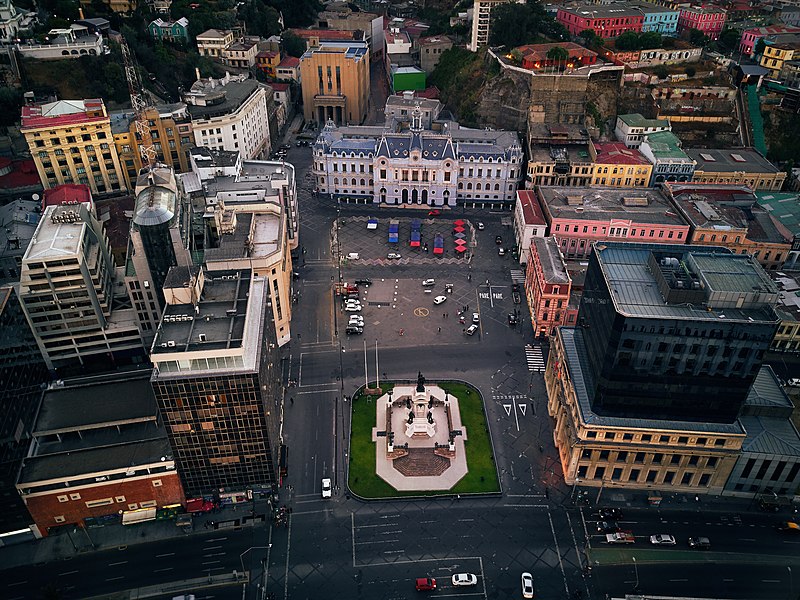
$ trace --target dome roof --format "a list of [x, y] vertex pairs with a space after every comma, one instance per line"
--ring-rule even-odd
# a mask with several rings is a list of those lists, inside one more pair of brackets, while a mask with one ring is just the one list
[[172, 220], [176, 213], [176, 194], [167, 188], [160, 186], [150, 186], [141, 191], [136, 198], [136, 203], [134, 212], [133, 221], [137, 226], [152, 226], [166, 223]]

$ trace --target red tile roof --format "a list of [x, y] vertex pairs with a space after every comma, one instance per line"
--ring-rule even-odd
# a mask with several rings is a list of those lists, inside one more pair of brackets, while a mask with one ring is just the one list
[[644, 164], [649, 165], [649, 162], [638, 150], [627, 148], [623, 142], [610, 142], [606, 143], [596, 143], [594, 144], [597, 155], [594, 163], [605, 164]]
[[438, 87], [434, 86], [430, 86], [423, 90], [418, 90], [414, 91], [414, 95], [417, 97], [429, 99], [440, 99], [440, 91]]
[[517, 190], [517, 198], [521, 205], [525, 224], [532, 225], [547, 225], [533, 190]]
[[300, 63], [299, 59], [295, 57], [287, 56], [279, 63], [278, 68], [287, 68], [294, 67], [294, 68], [298, 67]]
[[287, 90], [289, 88], [289, 84], [287, 83], [270, 83], [269, 86], [273, 88], [274, 91], [282, 92]]
[[44, 191], [43, 204], [43, 209], [48, 206], [57, 205], [74, 202], [91, 202], [91, 192], [88, 186], [80, 184], [63, 184]]
[[521, 46], [516, 49], [526, 58], [532, 61], [543, 61], [547, 59], [547, 54], [549, 50], [555, 47], [559, 47], [569, 51], [569, 58], [584, 57], [596, 57], [597, 53], [587, 49], [584, 47], [572, 42], [559, 42], [561, 43], [532, 44]]
[[34, 161], [30, 160], [12, 161], [10, 159], [2, 158], [2, 165], [4, 169], [11, 167], [11, 171], [4, 175], [0, 176], [0, 189], [8, 190], [38, 186], [42, 186], [38, 175]]
[[273, 58], [279, 55], [279, 53], [274, 51], [268, 51], [264, 50], [266, 51], [261, 51], [256, 54], [256, 58]]
[[88, 99], [82, 101], [86, 110], [52, 116], [43, 115], [42, 110], [45, 105], [23, 105], [21, 118], [23, 131], [29, 129], [59, 127], [85, 123], [107, 121], [108, 117], [104, 115], [104, 107], [102, 99]]

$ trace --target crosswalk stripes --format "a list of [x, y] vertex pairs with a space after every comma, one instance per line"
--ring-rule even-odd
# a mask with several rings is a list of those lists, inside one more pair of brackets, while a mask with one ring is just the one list
[[525, 282], [525, 275], [523, 270], [519, 269], [511, 269], [510, 273], [511, 273], [512, 282], [518, 284], [523, 285]]
[[525, 348], [526, 360], [529, 371], [544, 372], [545, 368], [543, 355], [540, 347], [536, 346], [526, 345]]

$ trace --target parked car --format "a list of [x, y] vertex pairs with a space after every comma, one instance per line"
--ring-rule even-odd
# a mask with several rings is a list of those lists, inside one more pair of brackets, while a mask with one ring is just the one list
[[288, 151], [291, 147], [289, 144], [284, 144], [279, 147], [280, 150]]
[[703, 550], [710, 550], [711, 546], [709, 538], [705, 537], [690, 537], [688, 540], [688, 544], [690, 548], [694, 549]]
[[530, 599], [534, 598], [534, 586], [532, 574], [528, 572], [524, 572], [521, 576], [521, 582], [522, 592], [523, 598]]
[[480, 222], [477, 222], [476, 226], [478, 230], [483, 230], [485, 229], [485, 225], [484, 223], [479, 221]]
[[387, 259], [399, 259], [401, 258], [401, 254], [391, 252], [387, 254]]
[[357, 260], [360, 258], [359, 253], [355, 252], [350, 252], [352, 253], [348, 253], [346, 257], [350, 260]]
[[435, 297], [433, 301], [434, 305], [439, 305], [443, 303], [447, 300], [447, 297], [445, 296], [440, 295], [440, 296]]
[[508, 322], [509, 326], [514, 326], [517, 324], [518, 320], [516, 315], [512, 313], [508, 313]]
[[480, 317], [478, 313], [473, 313], [472, 316], [472, 323], [477, 324], [480, 322]]
[[503, 247], [499, 247], [498, 250], [498, 255], [502, 257], [503, 256], [507, 253]]
[[436, 589], [436, 581], [434, 578], [427, 577], [423, 578], [417, 578], [415, 587], [417, 591], [432, 591]]
[[503, 241], [501, 236], [499, 235], [498, 234], [495, 238], [495, 242], [497, 245], [501, 245]]
[[476, 575], [468, 573], [461, 573], [459, 574], [454, 574], [452, 577], [452, 585], [457, 587], [466, 586], [473, 586], [477, 584], [478, 579]]
[[517, 292], [512, 292], [512, 299], [515, 305], [516, 304], [521, 304], [521, 295]]
[[361, 312], [362, 308], [363, 307], [359, 304], [350, 304], [345, 306], [345, 312]]
[[478, 325], [473, 324], [468, 327], [465, 331], [466, 335], [472, 336], [478, 329]]
[[441, 216], [441, 211], [437, 209], [433, 209], [428, 212], [428, 216], [431, 217]]
[[352, 325], [348, 325], [346, 328], [346, 334], [349, 335], [358, 335], [363, 334], [363, 326]]
[[364, 321], [364, 320], [363, 316], [359, 315], [351, 315], [349, 318], [349, 324], [354, 324], [363, 325]]
[[331, 498], [332, 492], [331, 479], [325, 477], [322, 481], [322, 498]]
[[372, 284], [372, 280], [368, 278], [360, 278], [362, 279], [357, 279], [353, 282], [357, 285], [363, 285], [367, 286]]
[[791, 387], [800, 387], [800, 378], [791, 378], [787, 380], [787, 385]]
[[658, 534], [650, 536], [650, 543], [654, 545], [676, 545], [676, 540], [674, 536], [666, 534]]
[[429, 278], [431, 279], [427, 279], [423, 280], [422, 285], [424, 287], [431, 287], [435, 285], [435, 279]]

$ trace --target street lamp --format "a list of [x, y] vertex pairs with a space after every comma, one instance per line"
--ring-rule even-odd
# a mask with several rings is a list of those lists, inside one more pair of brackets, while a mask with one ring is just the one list
[[[261, 546], [251, 547], [247, 549], [240, 554], [240, 561], [242, 572], [241, 570], [243, 576], [246, 571], [244, 566], [243, 559], [244, 555], [250, 551], [256, 549], [262, 549], [269, 550], [272, 545], [271, 543], [267, 546]], [[248, 580], [249, 582], [249, 577]]]
[[635, 557], [632, 556], [632, 558], [635, 574], [635, 580], [634, 591], [638, 591], [639, 587], [639, 580], [638, 569]]
[[789, 575], [789, 589], [788, 600], [792, 600], [793, 598], [793, 581], [792, 570], [790, 566], [787, 566], [787, 570]]
[[574, 499], [577, 485], [581, 481], [579, 477], [576, 477], [573, 486], [570, 498], [571, 503], [575, 504], [574, 503]]

